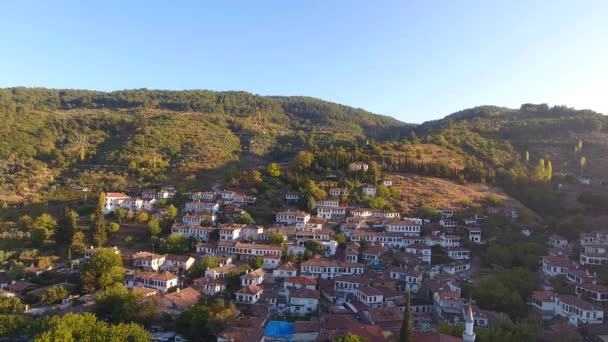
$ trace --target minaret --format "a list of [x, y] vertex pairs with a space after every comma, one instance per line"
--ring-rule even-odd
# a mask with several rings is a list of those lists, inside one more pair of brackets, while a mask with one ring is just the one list
[[470, 303], [469, 302], [467, 313], [466, 311], [465, 320], [465, 329], [463, 333], [463, 342], [474, 342], [476, 337], [475, 333], [474, 332], [474, 318], [472, 308]]

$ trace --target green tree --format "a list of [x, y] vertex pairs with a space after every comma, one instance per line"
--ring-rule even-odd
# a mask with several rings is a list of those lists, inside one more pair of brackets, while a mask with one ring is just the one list
[[50, 233], [46, 228], [42, 227], [38, 227], [33, 230], [30, 239], [32, 243], [32, 245], [38, 248], [42, 247], [45, 241], [49, 238], [50, 234]]
[[166, 214], [167, 218], [172, 219], [172, 220], [176, 218], [178, 211], [176, 207], [172, 204], [170, 204], [166, 209]]
[[263, 265], [263, 257], [261, 256], [256, 256], [249, 263], [252, 268], [255, 269], [261, 268]]
[[269, 236], [269, 244], [278, 246], [282, 245], [285, 239], [283, 234], [275, 231], [276, 232], [271, 232]]
[[112, 234], [116, 233], [120, 230], [120, 226], [119, 224], [115, 222], [111, 222], [108, 226], [108, 232]]
[[272, 177], [279, 177], [281, 174], [281, 169], [278, 163], [270, 163], [267, 168], [267, 173]]
[[536, 166], [533, 171], [532, 178], [535, 181], [544, 181], [545, 179], [546, 171], [545, 162], [543, 158], [540, 158]]
[[399, 338], [399, 342], [415, 342], [414, 328], [412, 320], [411, 296], [408, 292], [406, 297], [405, 309], [404, 316], [401, 327], [400, 332]]
[[552, 167], [552, 165], [551, 160], [548, 160], [546, 166], [546, 171], [545, 180], [547, 181], [551, 181], [553, 172]]
[[121, 224], [123, 220], [127, 218], [128, 212], [127, 210], [121, 207], [119, 208], [117, 208], [113, 213], [114, 218], [118, 220]]
[[580, 172], [582, 178], [583, 175], [583, 171], [586, 164], [587, 160], [585, 156], [581, 156], [579, 160]]
[[81, 277], [81, 282], [82, 290], [86, 293], [94, 292], [96, 290], [102, 290], [113, 285], [113, 284], [122, 282], [124, 275], [123, 263], [120, 255], [115, 253], [116, 250], [112, 248], [105, 248], [95, 252], [85, 263], [82, 268]]
[[20, 216], [17, 222], [17, 226], [22, 230], [25, 230], [31, 228], [33, 225], [33, 220], [30, 216], [26, 215], [21, 215], [23, 216]]
[[92, 241], [94, 246], [99, 247], [104, 246], [107, 241], [107, 228], [105, 223], [105, 219], [103, 211], [105, 205], [106, 197], [104, 192], [101, 192], [99, 198], [96, 208], [94, 216], [94, 220], [93, 225], [91, 231], [91, 235]]
[[347, 242], [347, 237], [342, 233], [337, 233], [335, 237], [336, 242], [338, 242], [339, 246], [342, 248], [346, 247], [348, 240]]
[[311, 152], [307, 151], [301, 151], [297, 153], [297, 154], [294, 161], [296, 169], [303, 171], [309, 168], [314, 160], [314, 156]]
[[422, 204], [414, 210], [414, 216], [415, 216], [419, 218], [429, 219], [432, 221], [439, 221], [441, 218], [441, 214], [433, 207], [427, 204]]
[[348, 332], [344, 335], [339, 336], [334, 339], [335, 342], [367, 342], [367, 339], [361, 336], [353, 334], [349, 332]]
[[148, 222], [149, 218], [147, 213], [144, 211], [139, 211], [136, 216], [136, 219], [135, 219], [137, 223], [142, 224]]
[[62, 214], [58, 221], [57, 227], [55, 233], [55, 240], [58, 245], [63, 246], [69, 246], [76, 231], [77, 227], [78, 214], [67, 206], [65, 206]]
[[239, 312], [233, 304], [226, 305], [224, 301], [219, 299], [211, 298], [185, 310], [176, 320], [176, 330], [190, 339], [194, 341], [205, 340], [212, 337], [219, 332], [230, 326], [234, 326], [238, 318]]
[[367, 178], [368, 178], [370, 182], [374, 183], [374, 184], [378, 182], [382, 176], [382, 174], [379, 165], [374, 161], [373, 161], [369, 163], [369, 165], [367, 173]]
[[197, 278], [203, 275], [207, 269], [212, 269], [220, 266], [219, 259], [215, 256], [208, 255], [195, 262], [189, 271], [190, 278]]
[[154, 317], [157, 306], [157, 302], [153, 300], [144, 297], [140, 294], [129, 290], [122, 283], [115, 283], [115, 284], [97, 293], [95, 297], [94, 312], [96, 316], [105, 321], [113, 323], [124, 323], [135, 322], [140, 324], [147, 325]]
[[41, 302], [48, 305], [62, 300], [63, 299], [68, 297], [69, 295], [68, 291], [62, 286], [55, 286], [57, 287], [53, 287], [47, 288], [41, 297]]
[[78, 314], [69, 313], [63, 316], [53, 316], [49, 319], [45, 329], [33, 340], [37, 342], [74, 341], [100, 341], [117, 342], [121, 341], [138, 342], [150, 341], [150, 335], [142, 326], [133, 323], [127, 324], [110, 325], [98, 319], [92, 313]]
[[253, 224], [254, 220], [252, 216], [247, 212], [245, 212], [236, 219], [235, 222], [241, 224]]
[[44, 228], [50, 232], [52, 232], [55, 228], [57, 224], [57, 223], [50, 214], [46, 213], [43, 213], [43, 214], [36, 218], [36, 219], [33, 224], [35, 228]]
[[160, 246], [161, 250], [165, 253], [176, 254], [185, 254], [189, 252], [191, 248], [191, 244], [190, 240], [186, 237], [180, 234], [172, 234], [162, 241]]
[[162, 229], [161, 228], [160, 223], [157, 218], [152, 218], [146, 223], [147, 230], [150, 236], [157, 236], [161, 233]]
[[301, 192], [306, 195], [314, 198], [315, 200], [319, 200], [324, 198], [328, 196], [327, 195], [326, 191], [321, 188], [312, 180], [308, 180], [307, 184], [306, 182], [306, 187]]
[[462, 337], [464, 331], [464, 327], [462, 324], [456, 325], [451, 325], [449, 324], [445, 321], [440, 321], [438, 325], [438, 331], [443, 334], [453, 336], [458, 338]]
[[[20, 299], [16, 297], [10, 298], [4, 295], [0, 295], [0, 314], [21, 314], [25, 310], [25, 306]], [[2, 334], [0, 330], [0, 337]]]

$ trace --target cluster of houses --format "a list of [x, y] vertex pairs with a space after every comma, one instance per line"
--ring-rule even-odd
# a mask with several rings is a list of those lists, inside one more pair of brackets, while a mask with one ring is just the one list
[[[572, 326], [598, 325], [604, 323], [604, 309], [608, 299], [608, 286], [602, 284], [597, 274], [591, 271], [590, 267], [606, 264], [608, 256], [605, 251], [608, 246], [608, 232], [593, 231], [595, 232], [581, 233], [578, 242], [580, 253], [578, 261], [570, 259], [576, 242], [570, 242], [565, 238], [555, 234], [551, 235], [547, 241], [550, 247], [548, 255], [542, 257], [540, 270], [546, 281], [545, 290], [534, 292], [528, 304], [545, 319], [551, 319], [558, 316], [566, 319]], [[566, 294], [557, 294], [551, 286], [551, 280], [558, 277], [573, 288], [572, 293]]]

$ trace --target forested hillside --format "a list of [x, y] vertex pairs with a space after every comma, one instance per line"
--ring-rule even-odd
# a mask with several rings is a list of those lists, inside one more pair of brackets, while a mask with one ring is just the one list
[[[63, 90], [32, 88], [0, 89], [0, 192], [3, 200], [20, 200], [31, 195], [52, 191], [62, 187], [76, 185], [112, 190], [167, 184], [184, 181], [192, 185], [204, 182], [216, 174], [226, 178], [238, 176], [239, 170], [264, 167], [271, 162], [289, 162], [301, 150], [311, 151], [319, 171], [337, 172], [354, 160], [374, 161], [387, 172], [405, 172], [465, 181], [492, 183], [514, 190], [529, 181], [548, 184], [552, 177], [575, 179], [582, 176], [592, 178], [594, 182], [603, 183], [608, 163], [608, 126], [606, 117], [592, 111], [556, 106], [526, 104], [517, 109], [486, 106], [463, 110], [439, 120], [417, 125], [408, 125], [390, 117], [373, 114], [366, 111], [307, 97], [270, 97], [241, 92], [130, 90], [107, 93], [83, 90]], [[537, 203], [547, 200], [531, 195]]]
[[81, 90], [68, 90], [11, 88], [0, 90], [0, 155], [1, 193], [5, 195], [27, 195], [57, 181], [85, 185], [89, 183], [110, 187], [124, 187], [124, 177], [142, 183], [161, 183], [169, 177], [178, 178], [188, 177], [195, 178], [200, 171], [221, 168], [226, 164], [242, 161], [249, 165], [271, 160], [276, 161], [288, 160], [299, 150], [309, 145], [322, 146], [332, 145], [349, 147], [370, 139], [398, 139], [408, 129], [406, 125], [392, 118], [373, 114], [362, 110], [310, 98], [298, 97], [266, 97], [240, 92], [128, 90], [109, 93]]

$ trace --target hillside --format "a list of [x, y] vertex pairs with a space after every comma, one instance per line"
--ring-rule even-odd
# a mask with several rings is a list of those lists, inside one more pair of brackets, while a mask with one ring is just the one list
[[398, 139], [408, 126], [392, 118], [370, 113], [363, 110], [306, 97], [267, 97], [241, 92], [131, 90], [108, 93], [82, 90], [68, 90], [12, 88], [0, 90], [0, 161], [1, 178], [0, 194], [14, 200], [37, 192], [56, 181], [81, 185], [100, 185], [107, 188], [121, 188], [128, 185], [158, 184], [171, 179], [196, 179], [202, 170], [217, 170], [230, 166], [249, 166], [262, 162], [288, 160], [299, 150], [313, 144], [317, 146], [352, 146], [370, 139]]

